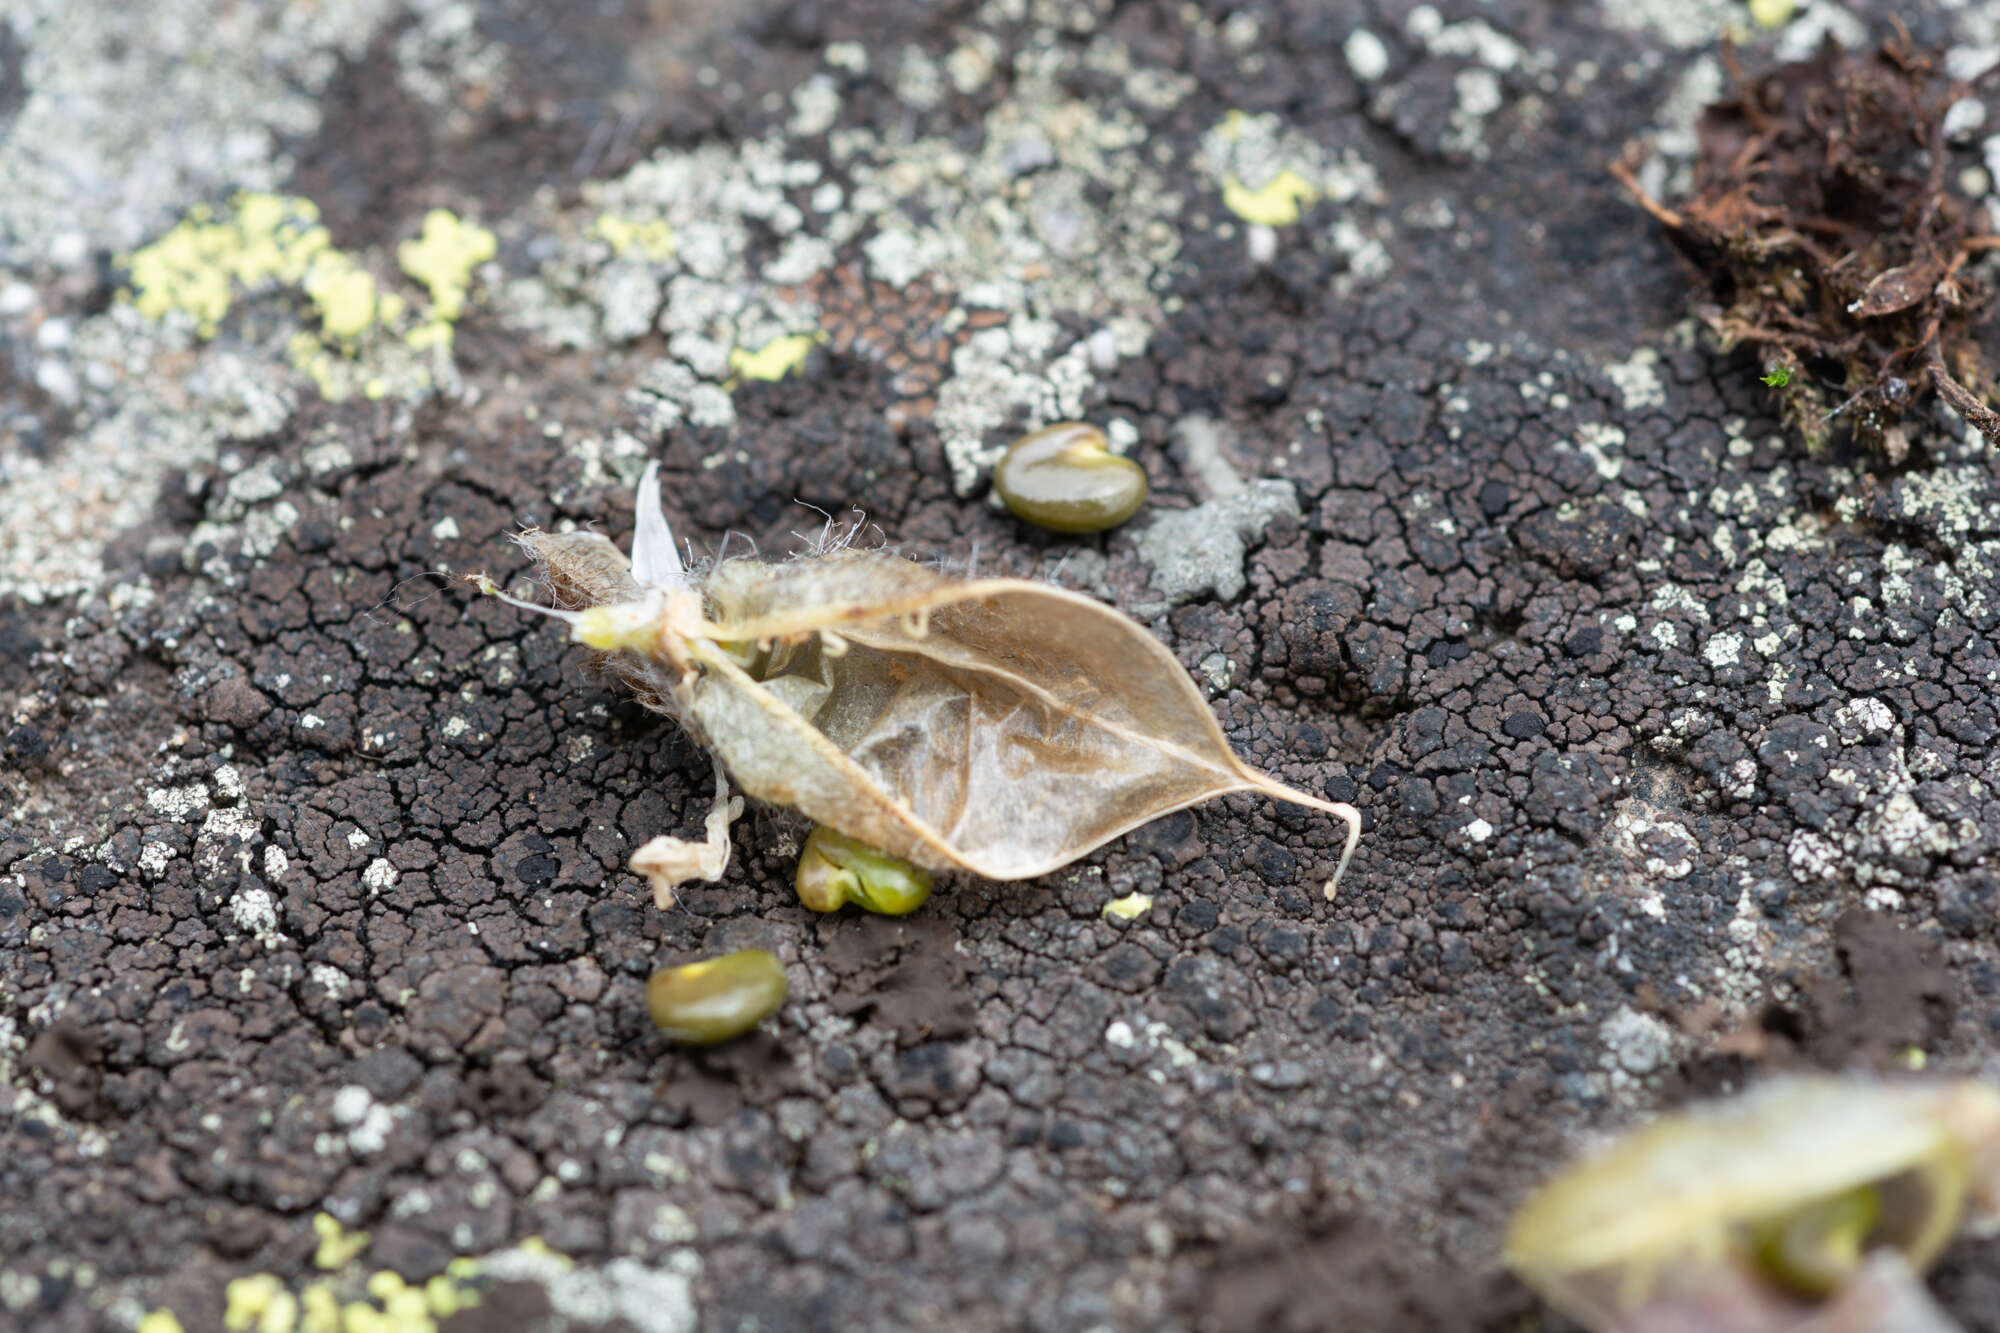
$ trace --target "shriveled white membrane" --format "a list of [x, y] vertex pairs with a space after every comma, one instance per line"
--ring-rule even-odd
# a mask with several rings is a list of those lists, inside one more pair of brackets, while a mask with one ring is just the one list
[[636, 501], [636, 525], [632, 553], [632, 576], [643, 587], [684, 587], [688, 578], [675, 547], [674, 538], [662, 507], [657, 462], [648, 462], [638, 486]]

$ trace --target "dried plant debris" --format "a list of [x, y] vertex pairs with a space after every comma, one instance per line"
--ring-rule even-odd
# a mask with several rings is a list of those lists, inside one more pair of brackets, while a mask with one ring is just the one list
[[1991, 380], [1975, 332], [1992, 307], [1993, 286], [1972, 270], [1972, 258], [2000, 243], [1984, 210], [1949, 190], [1946, 111], [1972, 89], [1941, 74], [1941, 60], [1899, 36], [1867, 54], [1848, 54], [1829, 38], [1815, 57], [1746, 79], [1726, 51], [1737, 90], [1704, 112], [1691, 196], [1671, 207], [1651, 197], [1637, 182], [1634, 149], [1613, 170], [1644, 207], [1665, 225], [1702, 286], [1697, 313], [1728, 347], [1748, 345], [1762, 357], [1761, 372], [1778, 393], [1785, 418], [1815, 450], [1841, 429], [1899, 462], [1909, 445], [1902, 422], [1937, 392], [1991, 441], [2000, 442], [2000, 415], [1986, 402]]
[[555, 606], [505, 600], [568, 621], [575, 640], [599, 651], [598, 667], [649, 707], [674, 718], [717, 762], [716, 804], [701, 842], [657, 837], [632, 858], [666, 906], [680, 882], [719, 878], [728, 860], [728, 824], [741, 805], [729, 797], [724, 773], [751, 797], [796, 810], [833, 831], [929, 870], [959, 870], [1002, 881], [1043, 876], [1153, 818], [1229, 792], [1254, 791], [1333, 814], [1347, 823], [1346, 844], [1326, 892], [1331, 896], [1360, 836], [1357, 810], [1305, 794], [1247, 767], [1234, 755], [1198, 689], [1169, 651], [1138, 624], [1089, 597], [1019, 579], [955, 579], [896, 556], [839, 546], [779, 564], [738, 558], [691, 570], [681, 562], [661, 506], [656, 467], [649, 466], [639, 486], [636, 532], [630, 562], [602, 534], [529, 531], [519, 538], [539, 563]]
[[1524, 1204], [1509, 1226], [1508, 1264], [1549, 1301], [1593, 1331], [1705, 1329], [1715, 1333], [1832, 1333], [1836, 1330], [1952, 1330], [1917, 1280], [1958, 1231], [1970, 1205], [1976, 1230], [1991, 1227], [2000, 1199], [2000, 1090], [1978, 1083], [1865, 1081], [1820, 1076], [1779, 1079], [1739, 1097], [1673, 1114], [1615, 1141], [1546, 1185]]

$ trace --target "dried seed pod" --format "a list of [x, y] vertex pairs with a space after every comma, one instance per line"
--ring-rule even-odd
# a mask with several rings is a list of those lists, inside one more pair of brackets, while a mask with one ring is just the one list
[[781, 1006], [789, 989], [782, 963], [772, 954], [762, 949], [747, 949], [654, 973], [647, 986], [647, 1005], [654, 1023], [668, 1039], [687, 1044], [708, 1045], [728, 1040], [749, 1031]]
[[1068, 533], [1095, 533], [1117, 526], [1133, 516], [1147, 497], [1148, 481], [1140, 465], [1111, 451], [1101, 430], [1081, 422], [1061, 422], [1024, 436], [1009, 447], [995, 468], [993, 480], [996, 491], [1014, 516], [1046, 529]]
[[[1778, 1329], [1799, 1298], [1837, 1297], [1874, 1260], [1888, 1254], [1916, 1273], [1932, 1262], [1957, 1229], [1969, 1196], [1991, 1211], [2000, 1182], [2000, 1090], [1977, 1083], [1889, 1083], [1804, 1076], [1774, 1081], [1741, 1097], [1673, 1114], [1616, 1141], [1535, 1193], [1513, 1217], [1505, 1247], [1509, 1264], [1552, 1304], [1591, 1329], [1633, 1328], [1638, 1310], [1698, 1309], [1717, 1328]], [[1713, 1313], [1720, 1291], [1729, 1293], [1730, 1321]]]
[[546, 608], [507, 597], [481, 577], [480, 587], [512, 604], [567, 620], [575, 640], [598, 651], [601, 671], [627, 685], [643, 704], [674, 718], [717, 760], [717, 800], [700, 841], [655, 837], [632, 859], [665, 907], [683, 881], [719, 878], [728, 862], [728, 825], [741, 803], [727, 798], [724, 773], [750, 796], [792, 809], [863, 844], [931, 870], [960, 870], [1002, 881], [1040, 876], [1157, 817], [1230, 792], [1253, 791], [1338, 816], [1348, 831], [1326, 895], [1331, 897], [1360, 836], [1359, 811], [1300, 792], [1246, 766], [1234, 755], [1199, 690], [1165, 646], [1129, 618], [1085, 596], [1023, 579], [954, 579], [885, 553], [837, 549], [781, 564], [726, 560], [698, 575], [682, 567], [661, 509], [656, 468], [649, 466], [640, 486], [637, 530], [630, 567], [602, 534], [525, 532], [520, 540], [540, 560], [558, 605]]
[[802, 904], [817, 912], [833, 912], [850, 901], [873, 913], [902, 916], [914, 911], [929, 898], [933, 885], [932, 876], [915, 865], [824, 827], [814, 828], [801, 852], [795, 876], [795, 887]]

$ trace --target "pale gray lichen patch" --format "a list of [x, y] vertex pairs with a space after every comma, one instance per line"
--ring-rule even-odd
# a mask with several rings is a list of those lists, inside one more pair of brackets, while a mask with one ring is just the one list
[[1773, 47], [1773, 58], [1781, 63], [1809, 60], [1829, 37], [1851, 51], [1863, 49], [1869, 42], [1869, 26], [1851, 12], [1830, 0], [1814, 0], [1810, 4], [1801, 6], [1795, 17], [1782, 28]]
[[[198, 470], [215, 462], [219, 447], [272, 434], [288, 417], [296, 399], [274, 366], [282, 363], [282, 334], [262, 347], [204, 348], [191, 371], [175, 382], [149, 373], [158, 354], [185, 346], [178, 338], [146, 323], [130, 306], [120, 304], [77, 324], [72, 347], [73, 363], [80, 368], [82, 424], [47, 458], [21, 450], [0, 451], [0, 593], [36, 603], [98, 591], [108, 577], [102, 561], [105, 548], [118, 534], [148, 519], [166, 474], [178, 469]], [[285, 526], [274, 506], [266, 506], [259, 541], [269, 545], [272, 528]]]
[[1741, 23], [1742, 12], [1735, 0], [1602, 0], [1602, 13], [1607, 26], [1627, 31], [1653, 30], [1670, 46], [1687, 49], [1708, 45], [1735, 23]]
[[320, 125], [318, 97], [344, 57], [359, 57], [390, 6], [386, 0], [358, 0], [334, 5], [229, 5], [210, 0], [164, 0], [135, 6], [106, 0], [30, 0], [10, 6], [7, 19], [26, 54], [22, 78], [29, 94], [0, 145], [0, 268], [81, 270], [100, 250], [126, 251], [161, 229], [193, 203], [235, 188], [272, 189], [282, 182], [290, 163], [276, 150], [278, 139], [310, 136]]
[[1827, 782], [1849, 814], [1820, 829], [1797, 831], [1786, 845], [1790, 875], [1801, 884], [1827, 884], [1844, 879], [1862, 887], [1916, 887], [1930, 880], [1935, 865], [1983, 844], [1980, 823], [1968, 813], [1991, 803], [1991, 787], [1976, 774], [1948, 772], [1924, 746], [1912, 746], [1905, 725], [1881, 698], [1860, 695], [1841, 703], [1832, 713], [1830, 731], [1815, 738], [1828, 759]]
[[[635, 341], [657, 328], [666, 337], [668, 353], [643, 378], [650, 424], [664, 431], [687, 421], [726, 428], [736, 419], [723, 387], [736, 371], [731, 354], [816, 329], [818, 312], [810, 303], [787, 297], [750, 263], [753, 224], [784, 238], [796, 235], [808, 215], [792, 198], [821, 183], [822, 168], [812, 160], [791, 157], [781, 138], [658, 154], [615, 180], [588, 185], [580, 210], [540, 219], [536, 247], [546, 254], [533, 272], [506, 285], [496, 303], [505, 322], [555, 347], [582, 347]], [[831, 260], [831, 244], [819, 249], [787, 250], [780, 261], [793, 276], [810, 273], [814, 259]], [[626, 233], [645, 228], [646, 244], [618, 243]]]
[[1656, 1017], [1638, 1012], [1629, 1006], [1622, 1006], [1600, 1025], [1600, 1037], [1606, 1047], [1605, 1066], [1615, 1083], [1622, 1077], [1644, 1076], [1653, 1073], [1673, 1059], [1674, 1034], [1668, 1026]]
[[698, 1253], [687, 1249], [672, 1251], [659, 1267], [628, 1258], [616, 1258], [597, 1269], [574, 1268], [569, 1261], [543, 1248], [522, 1247], [489, 1254], [478, 1261], [478, 1273], [493, 1280], [531, 1282], [543, 1288], [556, 1313], [581, 1324], [596, 1326], [623, 1319], [641, 1333], [691, 1333], [699, 1321], [693, 1288], [703, 1269]]
[[1553, 62], [1553, 53], [1546, 51], [1531, 53], [1519, 42], [1476, 17], [1449, 23], [1433, 5], [1419, 5], [1411, 11], [1405, 21], [1405, 33], [1433, 56], [1470, 59], [1494, 71], [1510, 71], [1520, 67], [1544, 67]]
[[1130, 609], [1143, 620], [1175, 605], [1209, 593], [1231, 601], [1248, 586], [1244, 570], [1249, 543], [1280, 515], [1296, 518], [1301, 514], [1291, 481], [1266, 478], [1245, 482], [1229, 460], [1226, 429], [1209, 418], [1193, 415], [1176, 423], [1175, 437], [1183, 467], [1209, 499], [1189, 510], [1160, 512], [1133, 536], [1134, 549], [1153, 569], [1152, 585], [1161, 598], [1136, 604]]
[[301, 516], [298, 509], [285, 495], [285, 482], [277, 476], [275, 459], [244, 467], [240, 456], [228, 452], [217, 461], [221, 469], [232, 474], [207, 507], [204, 518], [191, 531], [182, 548], [183, 564], [200, 572], [220, 587], [236, 584], [238, 575], [227, 556], [238, 553], [254, 561], [270, 555]]
[[1669, 811], [1632, 797], [1620, 802], [1603, 835], [1604, 844], [1637, 868], [1644, 885], [1654, 889], [1662, 882], [1685, 879], [1694, 869], [1701, 849], [1689, 829]]
[[[1453, 73], [1453, 100], [1446, 129], [1438, 144], [1447, 155], [1483, 161], [1492, 154], [1485, 137], [1489, 120], [1506, 106], [1509, 91], [1508, 80], [1553, 71], [1556, 58], [1551, 49], [1531, 49], [1478, 17], [1448, 23], [1435, 7], [1423, 4], [1411, 10], [1404, 24], [1404, 35], [1433, 58], [1467, 63]], [[1403, 92], [1392, 84], [1377, 91], [1371, 103], [1378, 117], [1388, 114]], [[1529, 102], [1531, 112], [1539, 103]]]
[[[1007, 441], [1000, 433], [1077, 414], [1103, 362], [1140, 354], [1163, 318], [1155, 291], [1180, 250], [1173, 220], [1182, 204], [1151, 148], [1142, 114], [1172, 106], [1193, 87], [1184, 74], [1140, 69], [1124, 46], [1103, 36], [1080, 48], [1045, 33], [1011, 49], [974, 24], [941, 63], [913, 48], [894, 56], [891, 79], [916, 104], [947, 85], [963, 92], [1003, 79], [1006, 90], [975, 135], [898, 140], [838, 121], [833, 72], [853, 67], [853, 54], [838, 44], [823, 53], [827, 69], [795, 90], [787, 129], [747, 143], [660, 152], [614, 181], [585, 187], [583, 207], [547, 218], [536, 271], [510, 284], [501, 302], [509, 323], [565, 347], [637, 339], [650, 326], [666, 336], [667, 354], [640, 386], [648, 426], [734, 425], [725, 400], [754, 353], [782, 338], [819, 337], [872, 312], [851, 308], [853, 285], [836, 280], [838, 255], [852, 247], [864, 280], [940, 293], [947, 303], [937, 332], [952, 343], [930, 411], [958, 492], [968, 496]], [[670, 228], [673, 244], [642, 256], [618, 252], [605, 236], [604, 217]], [[1129, 98], [1076, 97], [1070, 87], [1083, 72], [1110, 76]], [[1087, 316], [1101, 347], [1061, 334], [1060, 316]], [[830, 155], [841, 179], [829, 179], [815, 157]], [[1005, 316], [970, 333], [981, 311]], [[1089, 27], [1087, 11], [1065, 21]]]
[[1605, 373], [1619, 391], [1627, 411], [1635, 414], [1664, 405], [1666, 400], [1665, 390], [1657, 369], [1659, 354], [1654, 348], [1640, 346], [1626, 361], [1607, 363], [1604, 368]]
[[1902, 515], [1934, 531], [1942, 543], [1956, 548], [1975, 532], [1983, 536], [2000, 530], [2000, 500], [1994, 497], [1988, 468], [1983, 462], [1939, 467], [1898, 478], [1894, 487], [1894, 502]]
[[1333, 280], [1338, 296], [1385, 277], [1392, 267], [1386, 244], [1390, 224], [1374, 212], [1387, 198], [1374, 164], [1351, 146], [1331, 151], [1269, 112], [1254, 115], [1234, 110], [1204, 134], [1194, 164], [1226, 207], [1234, 205], [1248, 222], [1285, 224], [1282, 211], [1269, 214], [1254, 206], [1242, 211], [1251, 201], [1276, 202], [1260, 195], [1291, 182], [1290, 193], [1299, 207], [1325, 203], [1312, 217], [1311, 242], [1321, 251], [1343, 258], [1346, 269]]
[[1236, 494], [1244, 489], [1244, 483], [1227, 455], [1232, 439], [1224, 426], [1210, 418], [1198, 415], [1184, 418], [1175, 424], [1175, 439], [1180, 451], [1182, 463], [1189, 475], [1211, 499]]
[[1132, 538], [1139, 555], [1153, 567], [1152, 585], [1161, 600], [1135, 603], [1130, 610], [1144, 620], [1180, 603], [1211, 593], [1227, 601], [1240, 596], [1248, 584], [1244, 569], [1249, 542], [1281, 514], [1296, 518], [1300, 512], [1292, 483], [1282, 479], [1256, 479], [1239, 490], [1186, 510], [1161, 512]]
[[484, 35], [479, 29], [477, 7], [462, 0], [404, 0], [404, 9], [412, 18], [397, 34], [392, 49], [400, 89], [435, 113], [434, 127], [451, 139], [465, 138], [476, 125], [475, 106], [493, 103], [506, 89], [510, 72], [507, 46]]

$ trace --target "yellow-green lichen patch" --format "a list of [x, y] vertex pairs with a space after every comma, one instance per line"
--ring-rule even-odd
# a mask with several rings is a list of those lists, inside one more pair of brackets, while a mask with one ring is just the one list
[[565, 1270], [574, 1269], [574, 1260], [549, 1246], [540, 1236], [530, 1235], [519, 1242], [515, 1248], [518, 1252], [551, 1262]]
[[1309, 137], [1284, 124], [1275, 115], [1231, 110], [1204, 136], [1197, 164], [1220, 189], [1224, 207], [1247, 223], [1275, 227], [1299, 224], [1307, 208], [1323, 199], [1337, 205], [1374, 198], [1380, 191], [1375, 171], [1351, 150], [1332, 157]]
[[1247, 221], [1270, 226], [1288, 226], [1298, 223], [1303, 209], [1320, 197], [1317, 188], [1291, 168], [1285, 168], [1262, 187], [1254, 189], [1247, 187], [1234, 175], [1225, 176], [1223, 184], [1223, 202], [1233, 213]]
[[1152, 896], [1139, 892], [1135, 892], [1106, 903], [1102, 909], [1102, 914], [1105, 918], [1130, 921], [1135, 919], [1150, 909], [1153, 904]]
[[394, 1271], [383, 1270], [371, 1275], [366, 1289], [383, 1307], [384, 1329], [396, 1329], [398, 1333], [417, 1333], [434, 1328], [433, 1312], [425, 1289], [410, 1286]]
[[341, 1303], [331, 1287], [326, 1282], [316, 1282], [307, 1285], [300, 1293], [303, 1315], [299, 1333], [342, 1333]]
[[[431, 297], [431, 323], [446, 325], [442, 339], [449, 341], [449, 327], [463, 312], [474, 268], [494, 257], [498, 250], [493, 232], [462, 220], [447, 209], [433, 209], [425, 216], [420, 237], [403, 242], [397, 249], [398, 263], [406, 274], [425, 285]], [[413, 344], [423, 327], [410, 334]]]
[[1759, 27], [1770, 29], [1781, 27], [1790, 20], [1797, 7], [1797, 0], [1749, 0], [1748, 7], [1751, 18]]
[[203, 339], [213, 337], [239, 297], [269, 291], [290, 291], [304, 297], [317, 319], [317, 330], [301, 327], [284, 340], [285, 359], [330, 399], [421, 392], [433, 385], [437, 370], [426, 349], [451, 344], [451, 322], [463, 312], [471, 269], [495, 251], [492, 235], [437, 209], [426, 221], [423, 235], [407, 243], [399, 254], [405, 268], [426, 285], [432, 296], [422, 321], [404, 336], [404, 346], [376, 335], [383, 330], [393, 337], [407, 325], [411, 302], [404, 294], [387, 289], [359, 259], [334, 247], [312, 200], [299, 197], [249, 192], [237, 194], [225, 208], [198, 207], [159, 240], [127, 257], [131, 281], [126, 296], [140, 313], [152, 319], [182, 318]]
[[745, 379], [777, 381], [802, 364], [815, 345], [825, 340], [824, 333], [782, 335], [753, 350], [738, 348], [732, 350], [729, 359], [730, 368], [738, 381]]
[[224, 1326], [231, 1333], [294, 1333], [298, 1320], [298, 1301], [277, 1276], [267, 1273], [258, 1273], [234, 1279], [226, 1286]]
[[[478, 1269], [478, 1260], [456, 1259], [422, 1286], [413, 1286], [392, 1270], [378, 1270], [368, 1275], [358, 1291], [349, 1284], [355, 1279], [314, 1281], [294, 1293], [278, 1275], [258, 1273], [234, 1279], [225, 1288], [224, 1328], [230, 1333], [436, 1333], [440, 1321], [480, 1304], [480, 1290], [471, 1282]], [[140, 1322], [139, 1333], [181, 1333], [181, 1327], [170, 1311], [160, 1310]]]
[[184, 1329], [177, 1317], [170, 1309], [160, 1308], [149, 1312], [140, 1318], [133, 1333], [185, 1333]]
[[231, 307], [237, 287], [252, 288], [271, 282], [289, 286], [301, 283], [316, 261], [332, 249], [329, 234], [319, 223], [318, 208], [308, 199], [260, 193], [241, 193], [220, 214], [206, 205], [198, 206], [157, 241], [127, 256], [130, 280], [129, 298], [142, 315], [158, 321], [178, 311], [191, 319], [201, 337], [212, 337]]
[[479, 1303], [478, 1291], [448, 1272], [430, 1278], [422, 1290], [431, 1315], [443, 1320], [462, 1310], [472, 1308]]
[[606, 242], [621, 256], [638, 255], [654, 263], [664, 262], [674, 254], [678, 243], [672, 226], [662, 218], [643, 219], [606, 212], [597, 217], [590, 233]]
[[319, 1241], [314, 1256], [315, 1265], [324, 1270], [331, 1271], [345, 1266], [361, 1253], [371, 1241], [366, 1231], [347, 1231], [340, 1222], [329, 1214], [322, 1212], [314, 1216], [312, 1224]]
[[375, 322], [379, 307], [393, 300], [400, 309], [400, 298], [378, 298], [376, 283], [371, 274], [339, 252], [330, 252], [313, 265], [305, 275], [303, 287], [320, 317], [322, 330], [330, 338], [350, 344]]

